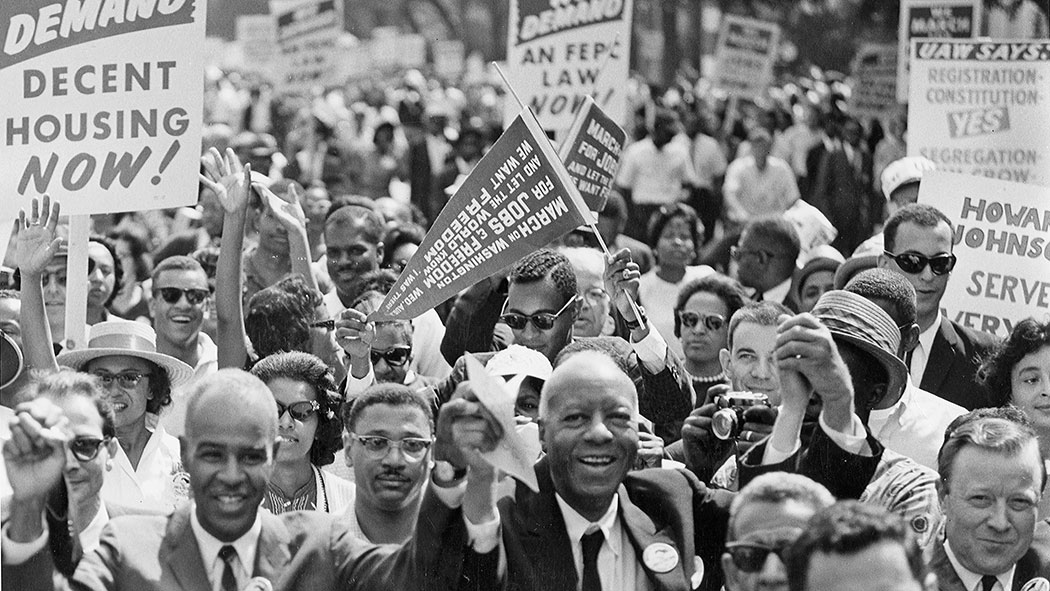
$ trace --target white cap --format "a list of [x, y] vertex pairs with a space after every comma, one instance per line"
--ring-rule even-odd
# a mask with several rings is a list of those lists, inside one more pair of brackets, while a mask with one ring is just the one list
[[936, 165], [930, 160], [924, 157], [905, 157], [890, 163], [883, 171], [881, 175], [881, 182], [882, 190], [887, 201], [890, 200], [891, 193], [904, 184], [920, 181], [925, 171], [936, 170]]

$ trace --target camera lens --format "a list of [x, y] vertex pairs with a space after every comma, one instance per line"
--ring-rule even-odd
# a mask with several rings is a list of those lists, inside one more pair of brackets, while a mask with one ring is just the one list
[[732, 408], [726, 408], [715, 412], [712, 416], [712, 431], [716, 437], [722, 440], [729, 440], [734, 438], [739, 434], [740, 428], [737, 412]]

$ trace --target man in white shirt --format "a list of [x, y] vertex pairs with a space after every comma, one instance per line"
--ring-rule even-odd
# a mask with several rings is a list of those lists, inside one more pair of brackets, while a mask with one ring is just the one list
[[736, 229], [757, 216], [780, 216], [790, 208], [800, 197], [794, 173], [790, 166], [781, 159], [769, 156], [773, 139], [765, 129], [757, 128], [750, 133], [751, 154], [734, 160], [727, 169], [723, 187], [725, 220]]

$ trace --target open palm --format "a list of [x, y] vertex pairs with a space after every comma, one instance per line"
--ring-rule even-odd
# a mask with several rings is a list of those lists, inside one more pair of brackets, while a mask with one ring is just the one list
[[60, 206], [57, 201], [52, 205], [49, 197], [45, 194], [41, 208], [36, 198], [32, 200], [31, 214], [27, 220], [26, 212], [21, 210], [15, 224], [13, 236], [15, 242], [14, 261], [23, 275], [40, 275], [55, 256], [63, 239], [57, 237], [57, 225], [59, 217]]
[[306, 230], [306, 217], [304, 211], [299, 202], [298, 197], [293, 187], [289, 187], [288, 200], [282, 199], [267, 188], [257, 184], [256, 188], [262, 195], [266, 205], [286, 230], [291, 231]]
[[216, 148], [212, 147], [201, 159], [205, 173], [200, 175], [201, 182], [215, 194], [225, 212], [232, 214], [245, 209], [247, 204], [250, 187], [250, 164], [243, 167], [232, 149], [228, 148], [224, 158]]

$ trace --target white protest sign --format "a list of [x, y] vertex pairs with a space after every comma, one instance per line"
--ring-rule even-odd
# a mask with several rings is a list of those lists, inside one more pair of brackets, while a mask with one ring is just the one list
[[981, 0], [901, 0], [898, 37], [897, 100], [901, 103], [907, 102], [909, 95], [908, 89], [909, 75], [909, 51], [911, 40], [918, 38], [973, 38], [979, 34], [982, 13]]
[[909, 103], [908, 156], [927, 156], [941, 170], [1041, 185], [1050, 185], [1050, 41], [1005, 41], [915, 40], [913, 44], [911, 95]]
[[434, 73], [449, 80], [456, 80], [463, 74], [465, 63], [465, 46], [461, 40], [437, 40], [432, 43]]
[[238, 15], [236, 22], [236, 39], [240, 43], [243, 55], [243, 67], [248, 70], [261, 73], [268, 73], [272, 67], [277, 55], [277, 41], [276, 24], [274, 18], [270, 14]]
[[46, 193], [62, 201], [63, 213], [71, 215], [178, 207], [196, 202], [203, 109], [203, 72], [201, 57], [207, 0], [167, 0], [163, 2], [133, 2], [116, 10], [104, 3], [69, 3], [65, 9], [53, 0], [0, 1], [0, 102], [2, 106], [3, 143], [0, 147], [0, 191], [6, 208], [29, 210], [30, 199]]
[[852, 75], [855, 81], [849, 101], [850, 112], [856, 116], [868, 119], [877, 119], [891, 114], [897, 106], [896, 86], [897, 80], [897, 46], [889, 44], [864, 43], [858, 50], [851, 67]]
[[958, 259], [942, 300], [942, 313], [965, 326], [1005, 337], [1019, 320], [1029, 317], [1044, 321], [1050, 313], [1050, 188], [938, 171], [925, 173], [917, 201], [937, 207], [953, 221], [954, 253]]
[[779, 45], [780, 29], [777, 24], [733, 15], [724, 15], [714, 56], [717, 64], [713, 84], [732, 96], [754, 99], [763, 95], [772, 81], [772, 72]]
[[313, 86], [332, 86], [340, 83], [338, 60], [340, 53], [338, 41], [343, 25], [342, 9], [343, 3], [335, 0], [304, 0], [291, 5], [286, 1], [271, 2], [271, 11], [275, 17], [276, 36], [281, 55], [282, 67], [276, 83], [277, 90], [290, 93], [308, 93]]
[[[592, 95], [595, 101], [614, 121], [625, 122], [627, 115], [626, 94], [629, 66], [633, 0], [579, 0], [573, 3], [544, 0], [511, 0], [506, 72], [510, 84], [526, 106], [530, 107], [545, 130], [552, 130], [559, 139], [567, 132], [587, 95]], [[507, 100], [504, 109], [504, 121], [508, 126], [521, 110], [515, 101]]]

